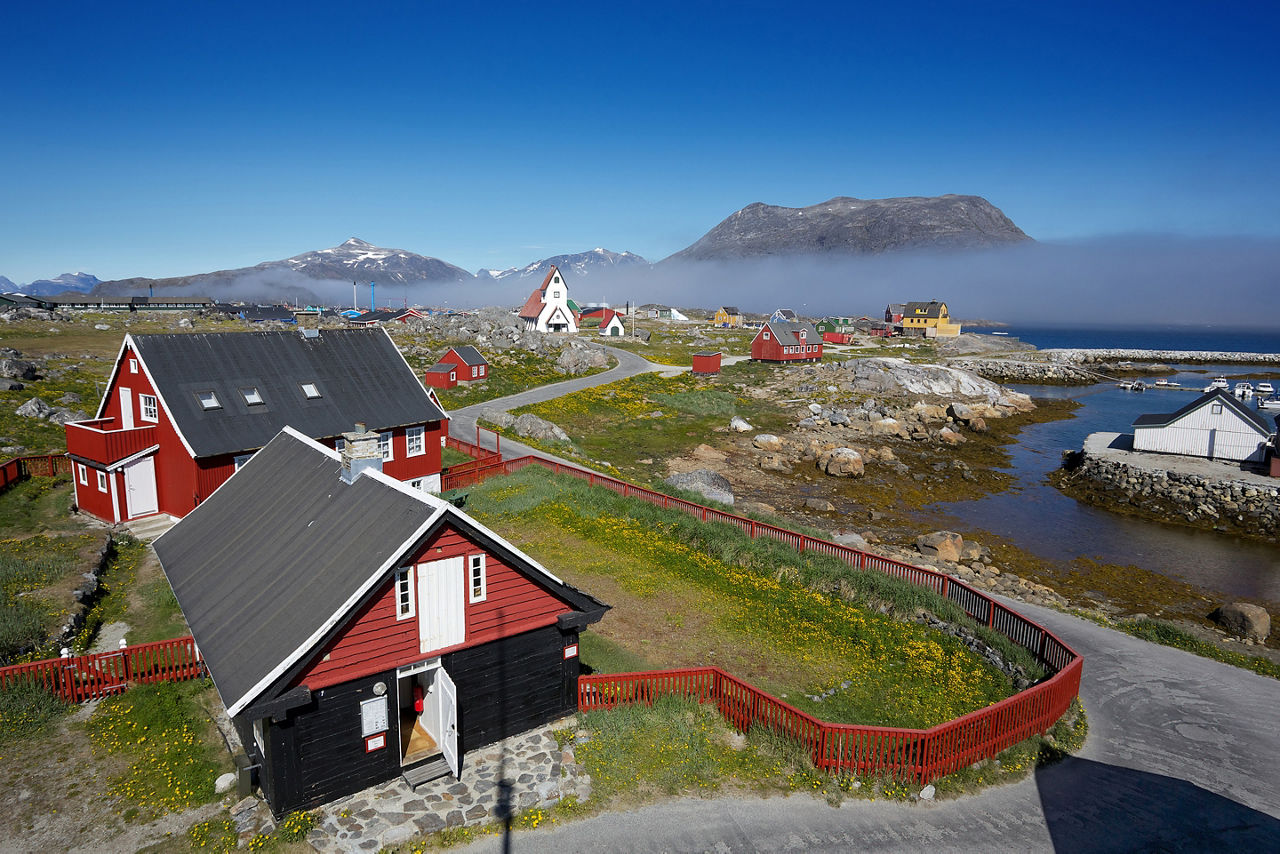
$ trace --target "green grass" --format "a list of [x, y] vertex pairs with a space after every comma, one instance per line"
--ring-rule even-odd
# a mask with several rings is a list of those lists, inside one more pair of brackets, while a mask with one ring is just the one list
[[74, 494], [69, 474], [51, 477], [34, 476], [13, 485], [7, 490], [0, 494], [0, 530], [9, 536], [55, 531], [70, 530], [77, 527], [68, 517]]
[[11, 684], [0, 690], [0, 745], [15, 741], [39, 737], [49, 730], [50, 726], [67, 713], [71, 708], [34, 680], [23, 680]]
[[95, 751], [125, 759], [129, 768], [111, 781], [109, 793], [119, 799], [120, 813], [147, 820], [216, 800], [214, 781], [230, 764], [207, 710], [218, 704], [212, 683], [201, 680], [181, 683], [161, 683], [137, 686], [125, 693], [104, 699], [86, 724]]
[[[490, 364], [490, 377], [483, 381], [460, 384], [452, 389], [440, 390], [436, 393], [447, 411], [521, 392], [528, 389], [573, 378], [556, 369], [556, 358], [521, 350], [504, 350], [484, 353]], [[601, 372], [609, 368], [599, 368], [577, 376], [586, 376]], [[430, 365], [423, 364], [418, 371], [419, 375]]]
[[589, 631], [580, 635], [580, 659], [585, 673], [588, 668], [593, 673], [605, 674], [609, 673], [634, 672], [654, 669], [643, 656], [595, 632]]
[[89, 534], [58, 536], [41, 534], [28, 537], [11, 537], [0, 541], [0, 659], [9, 659], [32, 647], [38, 647], [65, 618], [72, 604], [71, 589], [85, 568], [85, 554], [96, 540]]
[[462, 452], [449, 447], [445, 447], [441, 449], [442, 459], [442, 466], [446, 469], [451, 466], [458, 465], [472, 461], [473, 458]]
[[[955, 606], [929, 592], [873, 572], [858, 572], [833, 559], [798, 554], [782, 544], [750, 539], [728, 525], [704, 524], [676, 511], [668, 511], [541, 470], [528, 469], [508, 478], [494, 479], [471, 491], [467, 509], [510, 530], [528, 531], [536, 539], [525, 547], [557, 571], [568, 562], [588, 590], [593, 576], [609, 577], [628, 598], [628, 610], [650, 611], [651, 631], [676, 630], [682, 638], [674, 660], [654, 657], [644, 639], [611, 636], [614, 643], [660, 667], [697, 663], [720, 663], [732, 672], [755, 668], [760, 687], [831, 721], [914, 727], [931, 726], [1002, 699], [1010, 690], [1007, 677], [989, 667], [957, 640], [879, 612], [880, 607], [910, 617], [923, 608], [951, 621], [965, 623], [1036, 677], [1041, 672], [1029, 655], [994, 633], [974, 626]], [[691, 662], [712, 649], [714, 657]]]

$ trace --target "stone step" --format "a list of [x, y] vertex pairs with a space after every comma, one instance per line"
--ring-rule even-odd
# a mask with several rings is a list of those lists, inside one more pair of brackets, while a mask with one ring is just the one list
[[438, 779], [451, 773], [451, 769], [442, 755], [433, 760], [406, 770], [402, 774], [403, 780], [413, 789], [423, 784]]
[[173, 527], [177, 520], [171, 516], [162, 513], [154, 516], [150, 516], [124, 523], [124, 527], [137, 539], [146, 542], [152, 541]]

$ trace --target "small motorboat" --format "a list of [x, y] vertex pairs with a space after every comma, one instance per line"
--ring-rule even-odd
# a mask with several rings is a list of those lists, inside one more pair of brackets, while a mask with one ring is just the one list
[[1133, 381], [1120, 381], [1115, 384], [1119, 389], [1141, 392], [1146, 390], [1147, 386], [1142, 380], [1135, 380]]
[[1280, 395], [1274, 394], [1268, 397], [1262, 398], [1257, 401], [1257, 405], [1259, 409], [1272, 410], [1280, 410]]
[[1225, 377], [1219, 376], [1213, 380], [1205, 390], [1208, 391], [1219, 388], [1225, 390], [1229, 389], [1229, 382]]
[[1155, 379], [1154, 386], [1158, 388], [1176, 388], [1180, 387], [1180, 383], [1165, 378]]
[[1256, 386], [1255, 390], [1258, 395], [1269, 396], [1275, 393], [1273, 386], [1269, 381], [1261, 381]]
[[1252, 384], [1246, 381], [1237, 382], [1233, 390], [1233, 394], [1238, 398], [1245, 399], [1253, 397], [1254, 391]]

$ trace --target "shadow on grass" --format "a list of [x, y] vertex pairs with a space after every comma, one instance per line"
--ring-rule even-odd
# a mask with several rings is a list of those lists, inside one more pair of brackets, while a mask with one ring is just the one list
[[1280, 820], [1181, 779], [1070, 757], [1037, 770], [1035, 775], [1045, 819], [1056, 852], [1184, 851], [1189, 852], [1218, 851], [1244, 852], [1276, 850], [1280, 840]]

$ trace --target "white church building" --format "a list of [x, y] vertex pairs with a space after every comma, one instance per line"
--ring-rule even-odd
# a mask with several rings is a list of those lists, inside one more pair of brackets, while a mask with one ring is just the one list
[[519, 313], [519, 317], [525, 329], [535, 329], [540, 332], [561, 332], [573, 334], [578, 332], [576, 319], [568, 303], [568, 289], [563, 277], [557, 267], [552, 265], [540, 287], [532, 293]]

